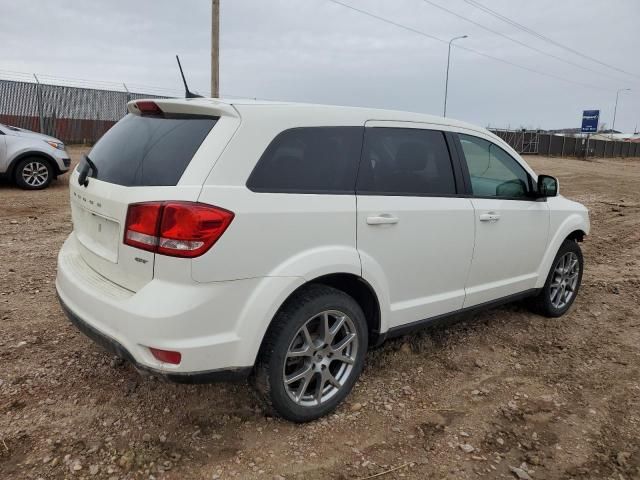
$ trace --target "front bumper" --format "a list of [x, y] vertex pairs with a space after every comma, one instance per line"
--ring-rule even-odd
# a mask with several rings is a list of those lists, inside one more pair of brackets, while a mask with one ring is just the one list
[[154, 375], [178, 383], [196, 384], [217, 382], [220, 381], [238, 381], [246, 379], [251, 372], [252, 368], [250, 367], [204, 371], [194, 373], [184, 372], [170, 373], [152, 368], [138, 363], [131, 353], [118, 342], [104, 334], [83, 320], [70, 309], [58, 295], [60, 304], [67, 317], [74, 326], [89, 338], [109, 352], [131, 363], [140, 373]]
[[53, 151], [52, 155], [54, 158], [56, 165], [56, 172], [59, 176], [65, 173], [69, 170], [71, 164], [71, 160], [69, 154], [64, 150], [56, 150]]

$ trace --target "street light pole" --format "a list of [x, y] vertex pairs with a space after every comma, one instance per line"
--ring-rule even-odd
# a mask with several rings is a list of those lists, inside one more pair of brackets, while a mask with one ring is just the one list
[[461, 39], [468, 38], [468, 35], [461, 36], [455, 37], [449, 41], [448, 48], [447, 66], [446, 70], [445, 91], [444, 100], [443, 117], [446, 117], [447, 101], [448, 87], [448, 83], [450, 63], [451, 49], [452, 43], [456, 40]]
[[614, 135], [616, 117], [619, 94], [619, 93], [623, 91], [629, 91], [632, 89], [628, 88], [623, 88], [625, 89], [621, 89], [617, 90], [616, 96], [616, 100], [614, 110], [613, 121], [611, 131], [612, 129], [610, 138], [613, 139], [613, 133]]

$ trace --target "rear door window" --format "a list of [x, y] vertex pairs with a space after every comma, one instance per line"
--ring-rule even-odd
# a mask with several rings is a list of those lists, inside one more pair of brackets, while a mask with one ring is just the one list
[[108, 131], [96, 144], [89, 154], [90, 160], [96, 165], [98, 173], [92, 172], [92, 176], [102, 181], [125, 186], [175, 186], [178, 182], [197, 150], [216, 123], [216, 118], [181, 117], [173, 118], [142, 116], [128, 114]]
[[247, 187], [253, 191], [260, 192], [338, 194], [353, 194], [355, 190], [355, 183], [362, 142], [363, 127], [301, 127], [283, 131], [273, 140], [262, 155], [247, 182]]
[[425, 196], [456, 195], [456, 187], [450, 155], [443, 131], [408, 128], [370, 127], [366, 129], [360, 172], [358, 176], [357, 192], [361, 195], [390, 195]]

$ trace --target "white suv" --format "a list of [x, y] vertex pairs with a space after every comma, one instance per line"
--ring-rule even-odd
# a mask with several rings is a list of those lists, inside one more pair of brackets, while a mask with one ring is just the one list
[[464, 312], [530, 296], [535, 309], [546, 316], [562, 316], [575, 300], [580, 284], [584, 261], [578, 244], [589, 231], [588, 212], [584, 206], [559, 196], [556, 178], [538, 175], [503, 141], [482, 128], [457, 121], [412, 113], [345, 107], [205, 99], [132, 101], [128, 114], [101, 139], [70, 177], [70, 195], [74, 229], [59, 253], [56, 286], [64, 310], [78, 329], [140, 369], [175, 381], [187, 383], [250, 377], [267, 409], [293, 421], [308, 421], [330, 412], [346, 397], [360, 374], [367, 350], [389, 338]]
[[64, 143], [53, 137], [8, 125], [0, 124], [0, 176], [12, 179], [22, 189], [37, 190], [47, 188], [52, 180], [68, 171], [70, 164], [70, 158], [66, 151]]

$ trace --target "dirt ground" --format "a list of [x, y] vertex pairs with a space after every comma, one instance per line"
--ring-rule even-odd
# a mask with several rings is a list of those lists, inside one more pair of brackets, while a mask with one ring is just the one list
[[[364, 373], [345, 404], [325, 419], [301, 426], [263, 416], [246, 385], [182, 386], [141, 377], [129, 366], [120, 364], [68, 324], [57, 302], [54, 287], [57, 252], [71, 228], [66, 177], [42, 192], [26, 192], [0, 182], [0, 479], [106, 478], [209, 479], [246, 478], [269, 479], [438, 479], [443, 478], [640, 479], [640, 159], [589, 161], [528, 157], [534, 169], [560, 177], [562, 193], [589, 206], [593, 232], [582, 245], [586, 263], [582, 289], [572, 310], [561, 319], [547, 319], [529, 313], [523, 305], [515, 304], [471, 316], [448, 329], [420, 333], [393, 341], [369, 354]], [[76, 161], [81, 151], [74, 147], [72, 154]]]

